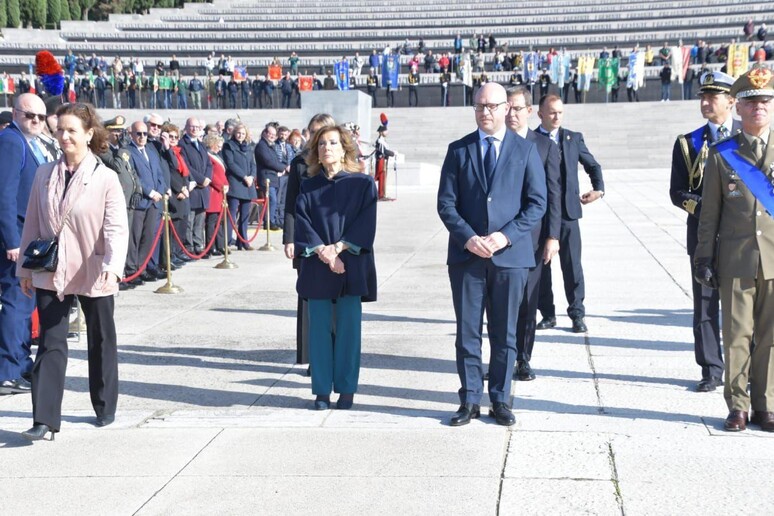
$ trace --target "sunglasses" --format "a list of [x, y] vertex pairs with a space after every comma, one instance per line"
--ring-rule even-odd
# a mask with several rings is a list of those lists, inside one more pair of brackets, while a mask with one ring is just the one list
[[135, 135], [139, 137], [147, 137], [148, 133], [149, 132], [142, 132], [136, 131], [138, 132], [134, 132]]
[[151, 122], [148, 122], [148, 126], [150, 127], [154, 127], [158, 128], [162, 125]]
[[29, 120], [34, 120], [37, 118], [38, 121], [42, 123], [46, 121], [46, 115], [44, 114], [37, 114], [20, 110], [20, 112], [24, 114], [25, 118]]

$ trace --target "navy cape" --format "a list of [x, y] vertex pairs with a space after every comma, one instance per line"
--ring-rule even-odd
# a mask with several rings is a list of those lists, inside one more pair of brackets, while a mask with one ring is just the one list
[[346, 250], [339, 255], [345, 266], [345, 274], [336, 274], [314, 254], [301, 259], [296, 291], [305, 299], [334, 299], [344, 296], [360, 296], [363, 302], [375, 301], [377, 287], [373, 248], [376, 226], [377, 194], [374, 180], [366, 174], [341, 172], [329, 180], [321, 173], [302, 182], [296, 204], [295, 236], [294, 241], [297, 256], [303, 256], [305, 250], [344, 241], [361, 249], [358, 255]]

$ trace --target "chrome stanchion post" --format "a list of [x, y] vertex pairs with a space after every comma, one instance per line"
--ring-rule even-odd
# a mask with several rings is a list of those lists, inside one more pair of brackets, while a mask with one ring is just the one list
[[[228, 213], [227, 214], [228, 207], [225, 195], [222, 202], [223, 236], [224, 234], [224, 257], [222, 262], [221, 262], [213, 267], [217, 269], [233, 269], [238, 268], [238, 265], [229, 260], [229, 246], [230, 234], [228, 230], [228, 219], [227, 221]], [[235, 227], [236, 238], [240, 238], [238, 232]], [[217, 243], [217, 236], [216, 241]]]
[[164, 195], [164, 211], [162, 216], [164, 227], [164, 239], [167, 273], [167, 279], [166, 284], [155, 290], [155, 293], [168, 294], [175, 294], [184, 292], [182, 288], [174, 285], [171, 278], [171, 260], [170, 237], [170, 230], [171, 218], [168, 209], [168, 198]]
[[270, 187], [270, 180], [267, 179], [265, 182], [266, 190], [265, 200], [266, 206], [266, 233], [267, 237], [266, 240], [266, 244], [257, 250], [264, 251], [273, 251], [277, 249], [272, 245], [270, 240], [271, 218], [271, 208], [269, 191]]

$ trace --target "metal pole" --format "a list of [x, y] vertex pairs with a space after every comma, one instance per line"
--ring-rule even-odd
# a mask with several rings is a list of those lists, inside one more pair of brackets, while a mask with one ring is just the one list
[[269, 191], [270, 187], [270, 180], [267, 179], [265, 182], [266, 190], [265, 200], [266, 206], [266, 218], [267, 216], [266, 225], [266, 244], [257, 250], [264, 251], [273, 251], [277, 249], [272, 245], [270, 240], [271, 218], [271, 208]]
[[166, 284], [155, 290], [155, 293], [166, 294], [176, 294], [184, 292], [182, 288], [174, 285], [171, 278], [171, 263], [170, 240], [170, 235], [169, 224], [171, 224], [171, 218], [168, 209], [168, 197], [164, 195], [164, 211], [162, 216], [164, 223], [164, 250], [166, 258], [167, 278]]
[[[228, 230], [227, 209], [227, 203], [225, 195], [222, 202], [222, 209], [224, 244], [224, 257], [223, 261], [213, 267], [219, 269], [233, 269], [238, 268], [238, 265], [229, 260], [229, 245], [230, 235]], [[237, 238], [239, 236], [237, 231]], [[217, 243], [217, 236], [216, 241]]]

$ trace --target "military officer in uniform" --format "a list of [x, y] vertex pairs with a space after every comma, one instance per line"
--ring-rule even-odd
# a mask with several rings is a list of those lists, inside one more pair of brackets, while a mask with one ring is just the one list
[[765, 431], [774, 432], [774, 278], [774, 162], [774, 136], [770, 127], [774, 96], [774, 73], [767, 68], [755, 67], [735, 81], [729, 93], [737, 99], [737, 112], [741, 118], [742, 132], [717, 143], [710, 148], [705, 168], [702, 203], [694, 262], [696, 278], [703, 286], [720, 289], [725, 357], [725, 382], [724, 395], [729, 411], [723, 427], [728, 431], [746, 430], [750, 408], [754, 411], [749, 421]]
[[697, 241], [697, 232], [702, 205], [702, 194], [704, 167], [710, 145], [740, 131], [742, 126], [732, 118], [732, 112], [735, 100], [729, 93], [734, 81], [733, 77], [720, 72], [706, 72], [701, 76], [699, 93], [701, 112], [707, 123], [690, 133], [678, 136], [673, 149], [670, 195], [673, 204], [687, 212], [687, 250], [691, 264], [693, 303], [693, 331], [696, 363], [702, 368], [702, 379], [696, 386], [697, 393], [713, 391], [722, 384], [723, 362], [720, 340], [719, 323], [719, 291], [704, 287], [694, 279], [693, 259]]

